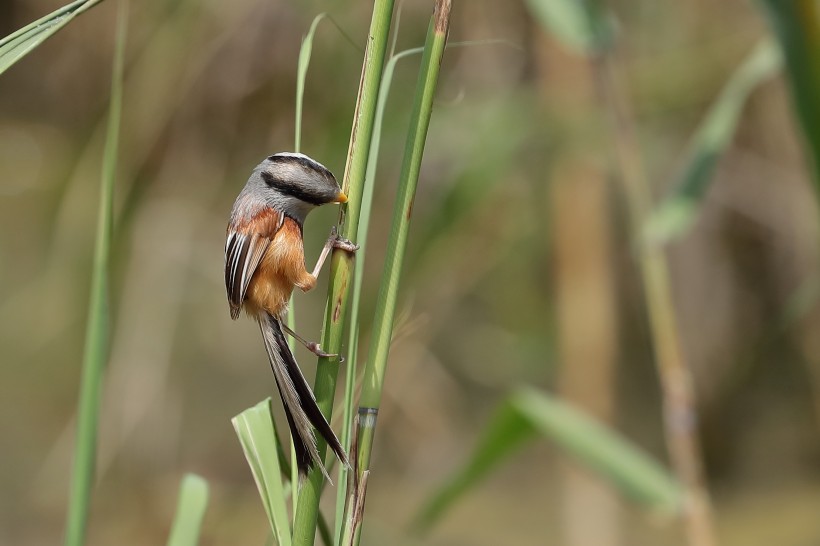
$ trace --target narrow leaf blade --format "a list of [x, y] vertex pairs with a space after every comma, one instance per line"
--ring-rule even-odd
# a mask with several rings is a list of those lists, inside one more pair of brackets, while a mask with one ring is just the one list
[[569, 50], [582, 55], [591, 55], [604, 48], [613, 40], [615, 26], [611, 17], [596, 0], [526, 0], [525, 3], [534, 17], [547, 33], [552, 35], [558, 40]]
[[536, 431], [532, 425], [508, 399], [501, 404], [490, 423], [486, 428], [482, 438], [465, 465], [443, 484], [426, 504], [416, 519], [415, 527], [422, 531], [429, 529], [467, 492], [478, 484], [490, 471], [513, 453], [526, 441], [534, 437]]
[[297, 72], [296, 104], [295, 135], [295, 144], [294, 151], [299, 153], [301, 146], [301, 129], [304, 91], [306, 78], [311, 56], [313, 41], [318, 25], [326, 15], [324, 12], [315, 17], [310, 27], [308, 32], [302, 42], [298, 59]]
[[530, 388], [520, 388], [511, 396], [511, 404], [524, 419], [544, 437], [553, 441], [574, 459], [584, 464], [615, 484], [619, 490], [630, 498], [650, 508], [670, 512], [679, 509], [681, 501], [681, 489], [668, 471], [642, 450], [611, 429], [591, 418], [580, 410], [557, 398]]
[[596, 471], [614, 484], [628, 497], [655, 510], [672, 512], [680, 509], [682, 494], [678, 484], [663, 467], [642, 451], [617, 434], [570, 405], [555, 398], [530, 388], [520, 388], [511, 394], [502, 404], [467, 463], [435, 493], [422, 510], [416, 520], [416, 527], [422, 531], [427, 530], [468, 491], [475, 486], [496, 466], [512, 455], [523, 443], [537, 436], [551, 440], [575, 460]]
[[167, 544], [171, 546], [195, 546], [198, 542], [201, 526], [207, 506], [209, 493], [207, 482], [202, 478], [193, 474], [188, 474], [182, 479], [176, 513]]
[[283, 483], [279, 461], [278, 442], [274, 421], [271, 412], [271, 399], [267, 398], [253, 407], [247, 409], [231, 420], [251, 470], [276, 541], [281, 546], [291, 546], [291, 539], [289, 521], [286, 505], [286, 491]]
[[712, 179], [716, 165], [721, 155], [729, 145], [737, 127], [743, 108], [749, 96], [759, 85], [776, 74], [781, 66], [781, 59], [776, 46], [771, 40], [766, 39], [759, 44], [733, 74], [701, 123], [690, 144], [686, 165], [674, 191], [648, 219], [644, 232], [645, 240], [652, 244], [662, 244], [684, 234], [693, 223]]
[[0, 75], [19, 60], [67, 24], [76, 16], [97, 4], [103, 0], [78, 0], [63, 7], [15, 32], [0, 40]]
[[796, 117], [803, 130], [807, 151], [810, 156], [809, 162], [813, 163], [816, 187], [820, 187], [820, 102], [818, 98], [820, 94], [820, 3], [815, 0], [794, 0], [790, 1], [768, 0], [761, 0], [772, 28], [782, 49], [790, 84]]

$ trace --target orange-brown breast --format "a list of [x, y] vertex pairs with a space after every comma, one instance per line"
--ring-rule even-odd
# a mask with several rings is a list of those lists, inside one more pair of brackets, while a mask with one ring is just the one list
[[302, 279], [307, 273], [305, 269], [303, 244], [301, 230], [298, 224], [290, 218], [286, 217], [281, 228], [276, 232], [249, 285], [245, 305], [247, 313], [255, 316], [262, 310], [280, 317], [286, 312], [294, 284]]

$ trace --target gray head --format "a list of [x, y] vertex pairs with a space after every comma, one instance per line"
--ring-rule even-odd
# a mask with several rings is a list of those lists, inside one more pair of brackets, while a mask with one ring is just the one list
[[321, 164], [307, 156], [299, 153], [282, 152], [270, 156], [261, 162], [254, 170], [235, 205], [235, 214], [237, 206], [252, 208], [263, 205], [285, 212], [289, 216], [302, 223], [307, 213], [317, 206], [329, 203], [343, 203], [347, 201], [332, 173]]

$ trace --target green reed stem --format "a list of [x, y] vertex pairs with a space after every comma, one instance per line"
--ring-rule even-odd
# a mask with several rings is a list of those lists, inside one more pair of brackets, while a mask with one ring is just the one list
[[[349, 197], [348, 204], [341, 209], [340, 222], [342, 237], [356, 241], [364, 183], [379, 91], [393, 10], [393, 0], [375, 0], [369, 33], [365, 50], [362, 73], [352, 126], [351, 136], [342, 188]], [[344, 322], [349, 295], [354, 259], [352, 255], [343, 251], [334, 250], [331, 259], [329, 295], [325, 312], [325, 324], [321, 346], [330, 353], [340, 354]], [[322, 473], [314, 469], [304, 481], [300, 491], [300, 498], [295, 515], [293, 544], [297, 546], [311, 546], [314, 541], [318, 512], [318, 506], [323, 484]], [[339, 364], [339, 358], [318, 358], [314, 391], [318, 405], [327, 418], [331, 417]], [[324, 455], [327, 445], [319, 439], [319, 452]]]
[[[451, 6], [451, 0], [437, 0], [428, 32], [421, 63], [401, 174], [385, 261], [384, 270], [376, 307], [372, 339], [364, 375], [364, 381], [359, 407], [359, 465], [355, 471], [361, 473], [368, 469], [371, 455], [377, 415], [380, 402], [391, 339], [402, 266], [405, 254], [412, 210], [427, 133], [431, 116], [441, 61], [446, 46]], [[359, 539], [359, 533], [356, 533], [355, 544]]]
[[[341, 440], [343, 446], [349, 450], [352, 424], [355, 404], [353, 399], [354, 395], [358, 356], [359, 314], [360, 295], [363, 282], [363, 266], [365, 258], [368, 231], [375, 185], [374, 181], [378, 163], [378, 155], [383, 117], [397, 62], [405, 57], [423, 52], [423, 48], [415, 48], [394, 55], [387, 61], [379, 94], [373, 135], [366, 174], [365, 185], [362, 201], [362, 212], [356, 239], [360, 247], [355, 256], [359, 266], [354, 269], [354, 282], [351, 298], [350, 325], [348, 335], [348, 359], [345, 365], [345, 385]], [[349, 469], [343, 465], [339, 467], [336, 514], [336, 535], [340, 541], [347, 495], [347, 482]]]

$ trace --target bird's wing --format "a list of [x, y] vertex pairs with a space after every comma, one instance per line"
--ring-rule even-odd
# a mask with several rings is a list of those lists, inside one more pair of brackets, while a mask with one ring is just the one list
[[231, 316], [234, 320], [238, 318], [251, 279], [277, 231], [282, 227], [285, 216], [281, 213], [272, 209], [267, 209], [254, 216], [251, 221], [238, 225], [228, 225], [225, 252], [225, 281]]

